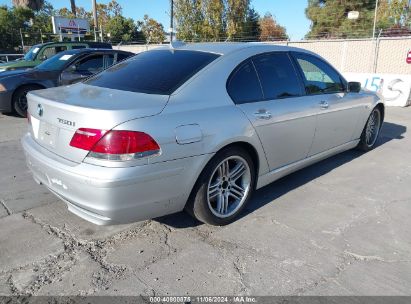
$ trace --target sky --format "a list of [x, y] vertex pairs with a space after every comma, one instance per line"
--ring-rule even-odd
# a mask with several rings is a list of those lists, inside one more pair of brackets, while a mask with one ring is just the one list
[[[301, 40], [309, 30], [310, 22], [305, 16], [305, 10], [308, 0], [251, 0], [251, 4], [262, 17], [267, 11], [275, 16], [278, 23], [286, 28], [291, 40]], [[144, 15], [147, 14], [163, 24], [167, 31], [169, 27], [169, 22], [170, 0], [117, 0], [123, 8], [123, 16], [130, 17], [136, 20], [142, 20]], [[52, 4], [54, 8], [59, 9], [65, 7], [70, 8], [70, 0], [47, 0]], [[76, 0], [76, 5], [82, 6], [87, 10], [91, 10], [92, 0]], [[11, 6], [12, 0], [0, 0], [0, 5], [7, 5]], [[110, 0], [96, 0], [100, 3], [108, 3]]]

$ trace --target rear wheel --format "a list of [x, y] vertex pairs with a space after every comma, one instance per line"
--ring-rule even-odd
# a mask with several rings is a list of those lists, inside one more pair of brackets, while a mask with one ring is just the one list
[[203, 171], [193, 190], [192, 197], [186, 208], [189, 213], [202, 222], [213, 225], [225, 225], [234, 221], [243, 209], [251, 196], [254, 189], [255, 181], [255, 168], [252, 160], [249, 154], [241, 148], [234, 147], [230, 147], [219, 152], [209, 163]]
[[372, 111], [368, 119], [361, 136], [360, 141], [357, 148], [363, 151], [369, 151], [374, 148], [379, 135], [382, 124], [382, 114], [380, 108], [376, 107]]
[[27, 92], [35, 90], [42, 89], [42, 87], [34, 85], [26, 85], [28, 86], [21, 87], [17, 89], [14, 93], [12, 103], [13, 101], [13, 107], [15, 111], [18, 115], [22, 117], [26, 117], [27, 115]]

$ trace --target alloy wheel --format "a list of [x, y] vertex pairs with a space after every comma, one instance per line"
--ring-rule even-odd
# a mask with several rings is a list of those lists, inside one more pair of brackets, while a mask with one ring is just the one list
[[372, 147], [375, 143], [378, 137], [379, 131], [380, 131], [381, 121], [381, 115], [379, 110], [378, 109], [374, 109], [370, 116], [368, 121], [367, 123], [365, 137], [367, 146]]
[[250, 168], [246, 160], [239, 156], [231, 156], [221, 161], [212, 174], [208, 184], [207, 195], [208, 205], [212, 213], [219, 218], [226, 218], [232, 215], [239, 210], [246, 200], [251, 187], [251, 175]]

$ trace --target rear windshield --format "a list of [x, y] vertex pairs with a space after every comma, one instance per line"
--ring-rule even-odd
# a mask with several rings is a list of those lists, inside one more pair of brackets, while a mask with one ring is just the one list
[[219, 55], [204, 52], [180, 50], [155, 50], [142, 53], [118, 64], [91, 78], [85, 82], [90, 85], [120, 90], [151, 94], [169, 95], [195, 74], [218, 57]]

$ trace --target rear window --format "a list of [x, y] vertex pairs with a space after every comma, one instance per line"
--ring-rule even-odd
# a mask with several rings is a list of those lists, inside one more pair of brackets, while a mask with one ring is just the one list
[[157, 50], [142, 53], [118, 64], [91, 78], [85, 82], [90, 85], [120, 90], [151, 94], [169, 95], [173, 92], [195, 74], [214, 60], [220, 56], [218, 55], [204, 52], [180, 50]]

